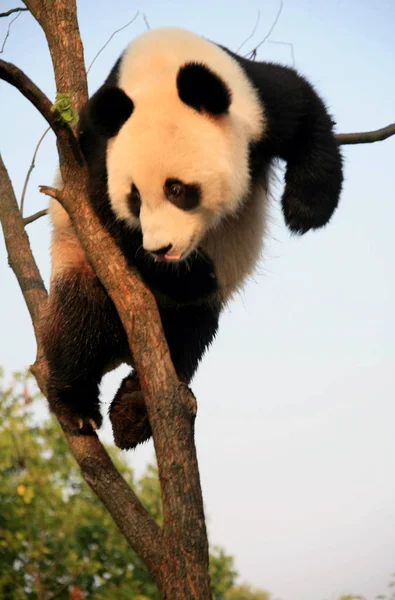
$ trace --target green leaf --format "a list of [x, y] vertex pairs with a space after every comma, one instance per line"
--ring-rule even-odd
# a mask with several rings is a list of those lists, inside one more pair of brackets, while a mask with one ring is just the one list
[[61, 119], [67, 124], [72, 127], [73, 127], [78, 123], [79, 119], [78, 111], [75, 108], [73, 104], [72, 97], [70, 93], [57, 93], [55, 101], [51, 108], [51, 112], [57, 112]]

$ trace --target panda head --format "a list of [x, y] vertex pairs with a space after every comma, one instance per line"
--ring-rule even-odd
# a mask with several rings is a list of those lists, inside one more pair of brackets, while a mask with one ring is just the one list
[[[236, 94], [219, 74], [206, 63], [194, 60], [160, 62], [160, 56], [147, 63], [136, 60], [136, 55], [128, 53], [121, 57], [116, 85], [105, 84], [90, 100], [88, 108], [91, 125], [97, 133], [107, 138], [106, 162], [109, 200], [117, 218], [142, 231], [144, 249], [156, 256], [156, 260], [182, 260], [195, 250], [207, 232], [229, 215], [237, 211], [248, 193], [250, 184], [249, 165], [249, 143], [260, 131], [253, 132], [259, 119], [253, 118], [250, 123], [242, 114], [252, 114], [240, 105], [240, 80], [235, 83]], [[234, 61], [225, 56], [226, 66]], [[225, 55], [220, 49], [210, 44], [217, 52]], [[143, 54], [139, 48], [137, 54], [137, 60]], [[209, 43], [199, 38], [199, 45]]]

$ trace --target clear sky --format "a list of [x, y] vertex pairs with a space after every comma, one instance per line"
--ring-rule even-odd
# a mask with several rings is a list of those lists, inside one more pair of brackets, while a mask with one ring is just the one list
[[[369, 599], [385, 591], [390, 573], [395, 570], [395, 349], [394, 200], [395, 178], [395, 138], [378, 144], [344, 148], [346, 181], [340, 206], [328, 229], [293, 239], [285, 229], [278, 206], [281, 183], [275, 191], [271, 211], [271, 226], [262, 263], [255, 277], [222, 317], [220, 334], [192, 384], [199, 403], [196, 437], [211, 542], [223, 545], [235, 558], [242, 579], [266, 588], [284, 600], [333, 600], [343, 592], [364, 593]], [[284, 0], [284, 10], [270, 40], [293, 43], [296, 67], [310, 79], [325, 98], [342, 132], [379, 128], [395, 120], [395, 4], [394, 0]], [[80, 23], [87, 64], [113, 31], [128, 22], [138, 10], [145, 12], [151, 26], [181, 25], [235, 50], [251, 32], [259, 9], [262, 15], [255, 36], [243, 48], [246, 52], [265, 36], [278, 9], [278, 0], [201, 0], [197, 3], [174, 0], [94, 0], [79, 0]], [[0, 82], [1, 131], [0, 148], [19, 197], [35, 145], [47, 124], [17, 91]], [[34, 361], [35, 345], [29, 317], [13, 275], [7, 264], [3, 242], [0, 235], [0, 362], [8, 371], [22, 368]], [[2, 58], [15, 62], [53, 99], [54, 95], [51, 66], [44, 37], [34, 19], [24, 12], [14, 24]], [[52, 134], [42, 146], [27, 196], [26, 214], [43, 208], [46, 200], [37, 191], [38, 184], [50, 184], [57, 161]], [[95, 63], [89, 77], [91, 92], [98, 87], [126, 44], [146, 27], [140, 17], [130, 27], [117, 35]], [[47, 218], [28, 226], [31, 243], [46, 282], [49, 274]], [[290, 46], [264, 43], [258, 57], [291, 65]], [[151, 444], [127, 455], [138, 473], [154, 455]], [[103, 386], [103, 400], [108, 403], [125, 369], [107, 377]], [[0, 21], [0, 41], [8, 23]], [[16, 4], [1, 0], [2, 10]]]

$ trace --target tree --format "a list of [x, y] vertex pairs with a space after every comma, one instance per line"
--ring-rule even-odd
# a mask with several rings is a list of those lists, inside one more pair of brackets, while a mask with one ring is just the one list
[[229, 591], [226, 595], [226, 600], [270, 600], [272, 595], [265, 591], [254, 589], [247, 585], [239, 585], [241, 586], [236, 586], [229, 590]]
[[[7, 385], [0, 371], [0, 598], [19, 600], [50, 600], [54, 598], [65, 600], [71, 597], [72, 590], [79, 590], [84, 598], [95, 600], [131, 600], [155, 600], [159, 598], [157, 589], [148, 570], [136, 553], [119, 534], [109, 514], [99, 500], [92, 495], [68, 449], [60, 427], [53, 419], [47, 418], [38, 425], [32, 410], [43, 402], [30, 378], [15, 373], [12, 385]], [[115, 447], [108, 449], [118, 470], [128, 482], [138, 490], [140, 498], [152, 517], [160, 526], [163, 522], [159, 481], [156, 467], [150, 465], [138, 481]], [[211, 588], [214, 600], [224, 600], [233, 588], [236, 575], [232, 558], [220, 548], [215, 548], [210, 557]]]
[[[51, 55], [58, 94], [63, 103], [52, 103], [23, 72], [11, 63], [0, 60], [0, 77], [18, 89], [39, 111], [56, 134], [60, 156], [60, 168], [65, 187], [62, 192], [43, 186], [41, 191], [56, 198], [67, 210], [90, 263], [113, 301], [124, 327], [141, 381], [156, 450], [162, 496], [163, 522], [160, 526], [152, 519], [135, 494], [122, 477], [96, 435], [74, 436], [65, 433], [70, 448], [81, 469], [85, 479], [104, 504], [125, 537], [148, 567], [158, 586], [162, 597], [173, 600], [188, 598], [210, 599], [210, 590], [208, 572], [208, 546], [194, 439], [194, 420], [196, 412], [196, 402], [191, 392], [177, 380], [162, 330], [155, 301], [143, 284], [137, 273], [128, 271], [124, 260], [109, 235], [101, 230], [97, 219], [86, 199], [87, 173], [76, 144], [74, 124], [70, 124], [70, 113], [78, 112], [87, 100], [86, 72], [76, 13], [76, 0], [24, 0], [25, 5], [44, 31]], [[47, 366], [42, 352], [38, 325], [41, 312], [47, 298], [47, 293], [30, 248], [23, 218], [17, 204], [13, 188], [4, 165], [0, 158], [0, 217], [6, 242], [9, 262], [15, 273], [32, 319], [37, 342], [37, 360], [32, 370], [41, 389], [45, 393], [47, 377]], [[395, 124], [379, 131], [366, 134], [344, 134], [339, 136], [339, 143], [364, 143], [384, 139], [395, 133]], [[20, 8], [1, 14], [5, 18]], [[112, 260], [100, 261], [103, 253]]]

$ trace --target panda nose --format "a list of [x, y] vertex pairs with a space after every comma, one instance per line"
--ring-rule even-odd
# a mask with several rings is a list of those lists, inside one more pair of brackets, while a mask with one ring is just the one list
[[159, 256], [163, 256], [167, 254], [172, 247], [172, 243], [168, 245], [155, 250], [150, 250], [151, 253], [156, 255]]

